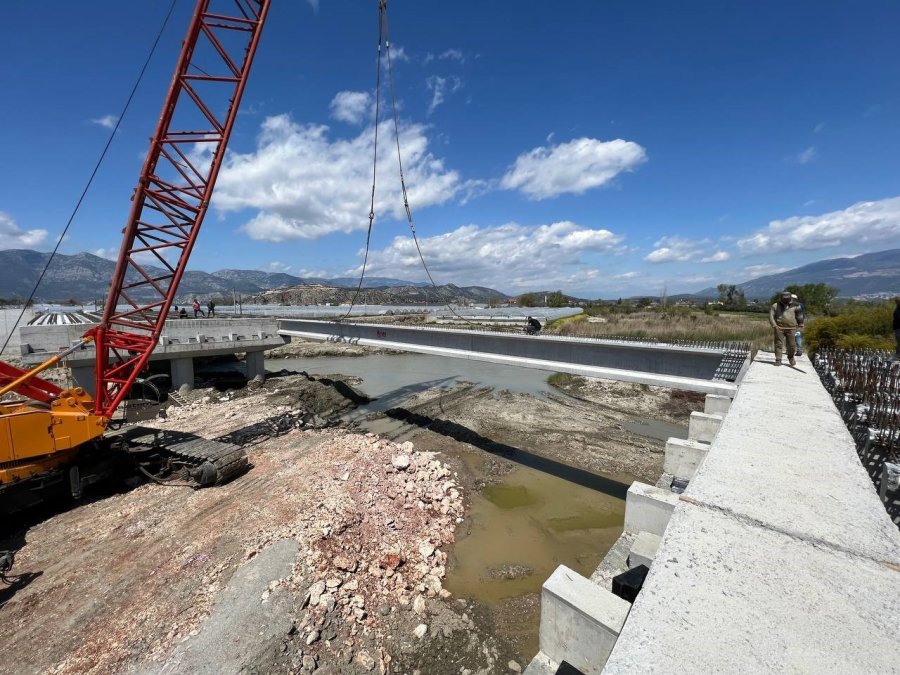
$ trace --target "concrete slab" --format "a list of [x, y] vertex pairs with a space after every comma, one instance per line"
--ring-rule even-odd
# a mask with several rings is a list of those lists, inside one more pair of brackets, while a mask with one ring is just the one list
[[557, 663], [567, 662], [586, 675], [592, 675], [600, 673], [613, 647], [631, 608], [630, 603], [601, 588], [571, 569], [561, 565], [543, 585], [541, 600], [540, 649], [550, 661]]
[[559, 665], [550, 660], [542, 651], [537, 654], [523, 671], [523, 675], [556, 675]]
[[697, 441], [675, 438], [670, 438], [666, 441], [664, 463], [664, 474], [670, 474], [674, 478], [691, 480], [707, 455], [710, 448], [710, 444]]
[[650, 568], [657, 554], [661, 541], [661, 537], [648, 532], [640, 532], [635, 539], [628, 556], [628, 561], [629, 569], [640, 565], [644, 565]]
[[689, 424], [688, 439], [710, 444], [714, 439], [720, 428], [724, 417], [720, 415], [709, 414], [695, 411], [691, 412]]
[[670, 491], [636, 481], [629, 488], [626, 497], [626, 506], [624, 527], [625, 531], [637, 533], [644, 531], [662, 536], [665, 530], [673, 510], [678, 503], [678, 496]]
[[605, 669], [605, 673], [667, 673], [678, 672], [715, 673], [760, 672], [877, 673], [900, 672], [897, 656], [897, 618], [900, 614], [900, 572], [866, 558], [791, 537], [708, 508], [685, 503], [678, 505], [644, 586], [635, 603]]
[[772, 354], [764, 354], [751, 366], [707, 456], [686, 491], [685, 496], [791, 535], [868, 556], [876, 560], [900, 564], [900, 533], [888, 517], [868, 475], [860, 463], [854, 443], [824, 387], [807, 361], [796, 367], [772, 367]]

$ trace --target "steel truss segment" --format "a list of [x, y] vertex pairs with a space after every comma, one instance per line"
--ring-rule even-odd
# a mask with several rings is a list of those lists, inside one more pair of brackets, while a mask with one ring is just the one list
[[[95, 413], [111, 417], [146, 364], [157, 343], [203, 221], [221, 164], [271, 0], [197, 0], [196, 5], [138, 183], [124, 231], [124, 238], [99, 328], [94, 331], [97, 349]], [[134, 259], [138, 255], [152, 255], [168, 273], [146, 269], [146, 258]], [[196, 129], [210, 123], [211, 129]]]

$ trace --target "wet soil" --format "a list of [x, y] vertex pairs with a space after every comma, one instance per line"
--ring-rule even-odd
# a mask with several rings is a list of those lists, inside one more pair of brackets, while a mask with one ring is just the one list
[[[210, 388], [189, 393], [187, 407], [170, 407], [158, 425], [208, 437], [244, 438], [254, 469], [224, 487], [199, 491], [145, 485], [89, 503], [21, 528], [16, 571], [41, 575], [0, 604], [0, 641], [15, 659], [0, 661], [0, 672], [202, 672], [195, 657], [200, 645], [236, 640], [239, 648], [220, 651], [209, 664], [218, 672], [429, 673], [505, 673], [511, 660], [524, 666], [536, 650], [540, 584], [560, 562], [588, 575], [621, 528], [622, 499], [633, 476], [654, 483], [662, 464], [663, 441], [635, 433], [634, 426], [652, 419], [682, 426], [703, 398], [622, 384], [567, 378], [537, 395], [447, 380], [368, 403], [366, 381], [334, 372], [318, 373], [311, 358], [305, 373], [285, 373], [231, 392]], [[259, 602], [266, 603], [265, 630], [234, 635], [243, 617]], [[273, 418], [293, 420], [292, 431], [275, 434], [240, 432], [264, 427]], [[523, 540], [536, 555], [519, 557]]]

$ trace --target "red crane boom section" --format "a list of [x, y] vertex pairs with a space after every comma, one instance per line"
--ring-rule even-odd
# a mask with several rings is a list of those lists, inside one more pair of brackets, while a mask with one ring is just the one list
[[111, 417], [147, 363], [158, 341], [209, 204], [271, 0], [198, 0], [134, 196], [101, 323], [90, 331], [96, 343], [95, 414]]

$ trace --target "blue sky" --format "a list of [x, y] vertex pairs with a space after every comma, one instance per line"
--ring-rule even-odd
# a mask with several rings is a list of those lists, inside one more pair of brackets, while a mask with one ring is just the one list
[[[506, 0], [437, 2], [390, 1], [389, 12], [405, 169], [417, 231], [436, 282], [492, 286], [508, 292], [557, 288], [586, 297], [687, 292], [724, 282], [738, 282], [815, 260], [900, 246], [900, 43], [898, 2], [700, 2], [575, 0], [557, 3]], [[189, 267], [196, 269], [251, 268], [320, 276], [358, 274], [365, 237], [371, 176], [372, 100], [377, 19], [377, 0], [278, 0], [273, 3], [215, 197]], [[0, 29], [0, 148], [0, 248], [52, 248], [124, 101], [169, 3], [165, 0], [63, 2], [10, 4]], [[136, 180], [194, 2], [180, 0], [152, 65], [61, 251], [114, 256]], [[381, 167], [369, 274], [424, 280], [404, 219], [394, 156], [385, 154]]]

